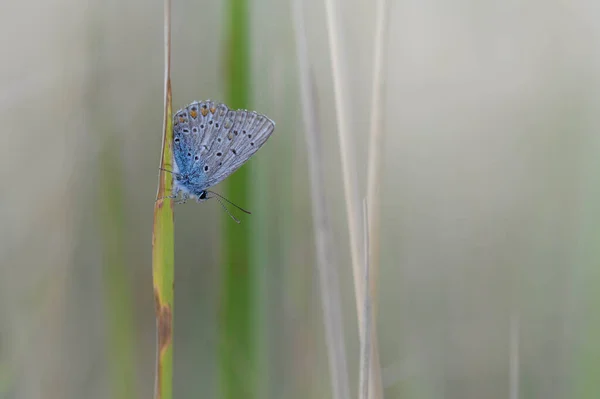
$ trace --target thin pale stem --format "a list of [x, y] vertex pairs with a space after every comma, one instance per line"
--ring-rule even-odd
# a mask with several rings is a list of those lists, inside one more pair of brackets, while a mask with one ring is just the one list
[[307, 47], [305, 20], [301, 0], [294, 0], [292, 12], [294, 27], [302, 108], [306, 139], [311, 190], [311, 196], [316, 252], [321, 294], [321, 300], [326, 337], [326, 342], [331, 380], [332, 394], [333, 399], [350, 399], [346, 356], [345, 351], [339, 283], [333, 251], [333, 233], [326, 208], [324, 175], [325, 171], [320, 142], [320, 130], [318, 125], [317, 104], [313, 83], [311, 79]]
[[[369, 399], [370, 381], [371, 359], [372, 343], [371, 339], [372, 329], [372, 297], [370, 291], [366, 291], [363, 307], [364, 318], [363, 325], [364, 333], [360, 343], [361, 350], [360, 359], [359, 399]], [[369, 225], [366, 198], [363, 202], [363, 207], [364, 247], [365, 251], [364, 264], [364, 286], [369, 287], [370, 272], [369, 257]]]
[[[359, 328], [359, 336], [364, 339], [364, 315], [362, 306], [367, 288], [363, 286], [361, 261], [365, 250], [361, 241], [361, 217], [358, 202], [358, 185], [356, 179], [355, 150], [350, 126], [352, 126], [350, 107], [348, 103], [349, 98], [346, 68], [347, 63], [342, 55], [343, 51], [342, 34], [339, 25], [339, 5], [336, 0], [325, 0], [327, 25], [334, 90], [336, 113], [337, 129], [340, 145], [340, 153], [342, 164], [343, 180], [350, 241], [356, 304]], [[377, 336], [374, 332], [372, 339], [372, 349], [373, 353], [369, 375], [371, 389], [370, 398], [382, 398]]]
[[387, 61], [385, 48], [388, 26], [388, 0], [377, 0], [377, 10], [374, 46], [374, 54], [372, 84], [371, 112], [370, 127], [367, 184], [367, 198], [369, 222], [369, 233], [370, 245], [369, 262], [371, 269], [371, 291], [374, 297], [374, 313], [377, 313], [376, 297], [379, 267], [379, 260], [380, 240], [379, 236], [380, 228], [380, 207], [382, 172], [384, 136], [383, 118], [384, 114], [385, 78]]
[[385, 48], [389, 23], [388, 0], [377, 0], [377, 4], [374, 43], [372, 89], [370, 131], [367, 182], [367, 199], [369, 247], [366, 251], [370, 270], [370, 276], [368, 288], [368, 294], [372, 299], [372, 332], [373, 342], [371, 355], [375, 366], [370, 370], [371, 380], [371, 396], [377, 398], [383, 397], [383, 391], [379, 365], [379, 358], [377, 332], [377, 292], [380, 258], [380, 208], [384, 135], [383, 123], [385, 104], [384, 98], [385, 94], [385, 81], [387, 60]]
[[327, 27], [330, 51], [330, 58], [334, 88], [337, 128], [342, 166], [343, 181], [347, 219], [349, 230], [351, 255], [353, 271], [356, 304], [360, 330], [363, 323], [362, 306], [364, 295], [364, 288], [362, 284], [361, 262], [362, 244], [360, 236], [361, 228], [361, 221], [359, 206], [357, 202], [358, 197], [357, 170], [355, 163], [355, 151], [352, 133], [350, 126], [352, 126], [350, 108], [348, 101], [349, 97], [347, 81], [346, 63], [342, 54], [343, 50], [342, 35], [339, 25], [338, 15], [339, 5], [336, 0], [325, 0]]
[[170, 53], [171, 31], [171, 0], [164, 0], [164, 21], [163, 19], [164, 30], [164, 101], [163, 105], [165, 112], [162, 131], [163, 131], [161, 155], [159, 166], [159, 184], [156, 197], [157, 199], [161, 198], [160, 190], [164, 191], [163, 179], [164, 171], [170, 172], [170, 170], [165, 170], [165, 153], [167, 141], [167, 124], [171, 122], [166, 119], [167, 110], [168, 103], [170, 100], [170, 70], [171, 66]]

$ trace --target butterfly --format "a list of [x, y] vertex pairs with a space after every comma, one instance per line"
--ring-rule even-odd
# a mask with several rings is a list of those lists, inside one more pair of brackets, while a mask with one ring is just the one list
[[[230, 201], [208, 189], [222, 181], [238, 169], [263, 146], [274, 131], [275, 123], [266, 116], [253, 111], [241, 110], [231, 110], [225, 104], [208, 101], [193, 102], [176, 113], [173, 118], [173, 195], [169, 198], [176, 198], [180, 192], [182, 197], [176, 203], [184, 203], [192, 196], [198, 202], [203, 202], [214, 196], [229, 213], [220, 200]], [[229, 214], [234, 220], [239, 221]]]

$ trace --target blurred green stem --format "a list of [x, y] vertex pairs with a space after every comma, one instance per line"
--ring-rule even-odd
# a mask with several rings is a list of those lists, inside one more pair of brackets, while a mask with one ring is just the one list
[[[220, 328], [220, 389], [221, 397], [235, 399], [256, 397], [257, 390], [256, 377], [257, 354], [255, 337], [253, 331], [253, 321], [257, 315], [255, 290], [257, 277], [250, 252], [250, 242], [251, 223], [243, 220], [241, 224], [234, 223], [224, 214], [224, 224]], [[226, 9], [230, 11], [227, 16], [226, 31], [225, 67], [226, 71], [227, 101], [231, 108], [249, 108], [249, 82], [250, 70], [248, 37], [249, 33], [249, 10], [246, 0], [229, 0]], [[246, 204], [250, 201], [249, 172], [247, 167], [243, 167], [227, 179], [227, 197], [237, 203]]]
[[110, 370], [112, 390], [111, 398], [126, 399], [136, 397], [135, 389], [134, 332], [131, 290], [131, 282], [125, 257], [125, 238], [123, 233], [125, 229], [123, 196], [122, 165], [117, 155], [119, 146], [115, 144], [114, 140], [110, 137], [100, 160], [100, 194], [101, 212], [99, 216], [102, 228], [103, 256], [104, 295], [106, 302], [106, 311], [109, 327], [108, 362]]
[[172, 99], [170, 75], [171, 27], [171, 0], [164, 0], [164, 99], [163, 136], [157, 197], [154, 206], [153, 232], [152, 239], [152, 269], [157, 331], [157, 351], [154, 399], [172, 399], [173, 387], [173, 334], [174, 294], [174, 220], [173, 199], [167, 197], [172, 193], [173, 180], [172, 173], [166, 173], [163, 169], [172, 170], [173, 140], [172, 111]]

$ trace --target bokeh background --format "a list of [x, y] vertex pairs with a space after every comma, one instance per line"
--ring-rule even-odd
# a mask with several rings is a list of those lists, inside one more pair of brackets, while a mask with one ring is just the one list
[[[385, 141], [377, 328], [386, 398], [507, 398], [516, 380], [519, 398], [599, 398], [600, 392], [600, 9], [596, 1], [395, 1], [390, 1], [385, 106]], [[151, 269], [152, 210], [156, 193], [163, 110], [163, 3], [158, 1], [1, 1], [0, 6], [0, 119], [2, 123], [0, 213], [0, 398], [108, 398], [117, 384], [128, 384], [132, 397], [151, 398], [154, 383], [155, 325]], [[290, 4], [279, 0], [257, 0], [250, 2], [251, 107], [277, 121], [276, 133], [249, 164], [252, 183], [251, 216], [241, 215], [242, 223], [255, 224], [254, 262], [261, 262], [260, 299], [264, 317], [256, 321], [264, 349], [260, 383], [264, 398], [327, 398], [330, 393], [315, 256], [306, 152]], [[176, 206], [175, 398], [209, 398], [217, 395], [221, 234], [223, 223], [231, 223], [216, 202]], [[336, 259], [341, 282], [344, 323], [352, 393], [357, 391], [359, 348], [324, 4], [310, 0], [305, 2], [310, 63], [315, 81], [326, 168], [327, 208], [334, 223]], [[224, 22], [228, 9], [224, 1], [173, 1], [172, 104], [177, 109], [196, 99], [224, 100]], [[344, 0], [341, 18], [350, 83], [350, 122], [356, 142], [359, 190], [365, 193], [375, 7], [371, 0]], [[131, 350], [123, 352], [116, 371], [110, 349], [115, 340]]]

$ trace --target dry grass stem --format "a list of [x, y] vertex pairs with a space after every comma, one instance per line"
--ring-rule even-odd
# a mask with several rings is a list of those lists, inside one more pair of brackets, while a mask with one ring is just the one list
[[379, 234], [381, 229], [380, 218], [380, 209], [384, 132], [383, 122], [385, 105], [385, 81], [387, 60], [385, 48], [387, 41], [389, 21], [388, 0], [378, 0], [377, 4], [374, 43], [372, 89], [368, 163], [367, 186], [368, 225], [369, 247], [365, 247], [370, 273], [367, 296], [371, 296], [372, 309], [371, 314], [373, 319], [371, 325], [372, 340], [371, 353], [373, 367], [370, 369], [371, 391], [371, 396], [377, 398], [383, 397], [383, 391], [379, 357], [377, 333], [377, 302], [379, 267], [380, 239]]
[[380, 226], [380, 209], [384, 132], [383, 122], [385, 105], [385, 80], [387, 60], [385, 49], [388, 27], [388, 0], [378, 0], [375, 32], [371, 108], [367, 185], [367, 197], [369, 224], [369, 239], [370, 243], [369, 262], [371, 269], [370, 285], [374, 301], [374, 313], [377, 314], [377, 303], [376, 299], [379, 263], [380, 240], [379, 236]]
[[[159, 167], [159, 176], [163, 176], [165, 172], [161, 169], [165, 167], [164, 163], [165, 147], [167, 140], [167, 124], [171, 122], [167, 118], [166, 111], [167, 111], [170, 94], [170, 82], [171, 60], [170, 54], [171, 40], [171, 0], [164, 0], [164, 18], [163, 22], [164, 26], [164, 99], [163, 108], [165, 111], [165, 115], [163, 119], [163, 132], [161, 153], [161, 157]], [[160, 191], [161, 187], [160, 183], [164, 180], [159, 177], [159, 185], [158, 190]], [[157, 190], [157, 199], [162, 197]]]
[[356, 305], [359, 323], [359, 331], [361, 335], [363, 322], [362, 307], [364, 295], [364, 288], [362, 284], [361, 261], [362, 263], [361, 220], [358, 199], [358, 190], [354, 141], [352, 136], [350, 107], [348, 101], [349, 97], [346, 68], [346, 62], [343, 56], [342, 34], [339, 27], [338, 12], [339, 6], [335, 0], [325, 0], [330, 57], [334, 89], [337, 128], [342, 166], [344, 192], [350, 240], [350, 246], [353, 271]]
[[[371, 360], [372, 343], [371, 339], [372, 333], [372, 297], [370, 291], [366, 291], [363, 306], [364, 322], [363, 329], [364, 333], [360, 343], [360, 354], [359, 395], [359, 399], [368, 399], [370, 390]], [[364, 286], [369, 287], [370, 272], [369, 257], [369, 225], [367, 209], [367, 202], [365, 198], [363, 201], [363, 224], [364, 234], [363, 232], [365, 253], [364, 260]]]
[[309, 163], [308, 161], [311, 189], [311, 197], [317, 261], [321, 293], [321, 299], [325, 329], [332, 390], [332, 398], [337, 399], [350, 399], [349, 387], [342, 318], [339, 282], [333, 252], [333, 233], [326, 208], [324, 174], [324, 165], [320, 142], [320, 132], [318, 124], [317, 103], [313, 83], [311, 79], [307, 47], [305, 20], [301, 0], [294, 0], [292, 9], [295, 35], [301, 98]]

